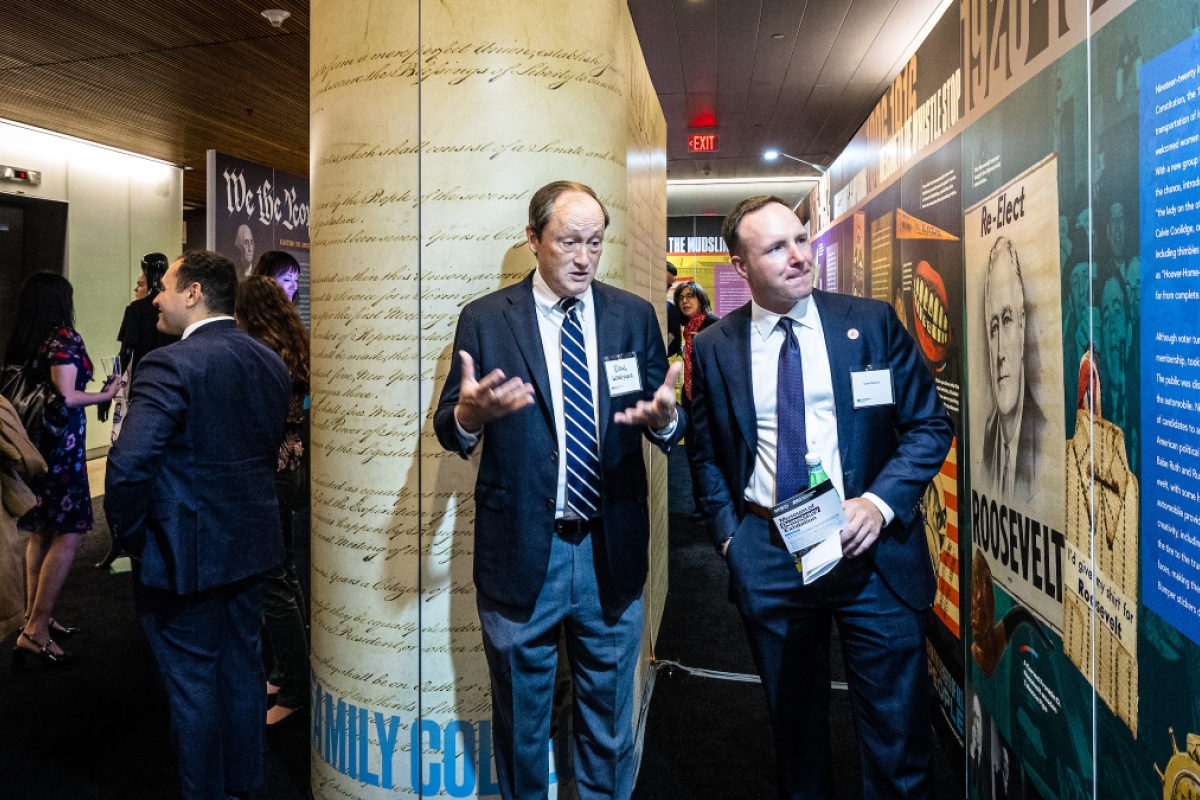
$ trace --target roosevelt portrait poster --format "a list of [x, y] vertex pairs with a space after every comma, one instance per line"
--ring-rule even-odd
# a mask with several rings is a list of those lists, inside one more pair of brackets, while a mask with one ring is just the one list
[[965, 336], [972, 376], [968, 390], [969, 408], [972, 531], [975, 551], [988, 559], [991, 575], [1010, 595], [1052, 629], [1062, 631], [1063, 582], [1068, 576], [1065, 560], [1063, 486], [1065, 425], [1062, 392], [1060, 283], [1057, 221], [1058, 201], [1056, 156], [1050, 155], [966, 211], [964, 225], [967, 320]]

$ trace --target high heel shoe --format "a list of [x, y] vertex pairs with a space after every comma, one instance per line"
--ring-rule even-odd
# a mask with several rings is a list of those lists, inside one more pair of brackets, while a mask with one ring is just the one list
[[13, 647], [13, 660], [12, 665], [14, 670], [24, 669], [26, 659], [32, 657], [43, 661], [47, 666], [56, 667], [66, 666], [74, 661], [75, 657], [65, 652], [56, 653], [49, 649], [52, 640], [47, 640], [46, 644], [41, 644], [22, 630], [20, 635], [39, 648], [36, 652], [17, 646]]
[[[51, 618], [49, 624], [49, 628], [52, 635], [57, 635], [63, 637], [70, 637], [83, 632], [82, 629], [77, 627], [64, 626], [56, 620]], [[29, 616], [25, 615], [24, 619], [28, 624]]]
[[82, 629], [78, 627], [65, 626], [52, 618], [49, 624], [50, 632], [54, 635], [65, 637], [70, 637], [82, 632]]

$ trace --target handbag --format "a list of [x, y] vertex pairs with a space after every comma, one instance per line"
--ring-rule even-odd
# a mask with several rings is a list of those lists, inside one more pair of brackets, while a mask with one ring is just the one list
[[4, 366], [0, 374], [0, 394], [13, 405], [31, 441], [41, 449], [42, 442], [56, 440], [65, 432], [68, 422], [68, 412], [64, 398], [51, 381], [39, 377], [35, 371], [26, 365], [11, 364]]

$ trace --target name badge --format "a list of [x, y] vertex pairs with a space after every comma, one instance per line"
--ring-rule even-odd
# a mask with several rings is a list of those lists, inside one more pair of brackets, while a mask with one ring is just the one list
[[855, 409], [860, 408], [894, 404], [892, 374], [890, 369], [884, 369], [874, 370], [869, 369], [851, 373], [852, 383], [853, 405]]
[[617, 397], [641, 391], [642, 386], [636, 354], [632, 353], [610, 356], [605, 356], [604, 363], [610, 397]]

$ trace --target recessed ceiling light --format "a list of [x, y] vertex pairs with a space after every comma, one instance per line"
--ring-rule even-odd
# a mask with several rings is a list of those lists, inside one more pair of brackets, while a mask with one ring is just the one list
[[773, 40], [774, 39], [783, 39], [785, 34], [781, 33], [776, 33], [772, 35]]
[[279, 28], [285, 20], [291, 16], [290, 12], [280, 9], [267, 9], [261, 12], [261, 15], [268, 20], [273, 27]]

